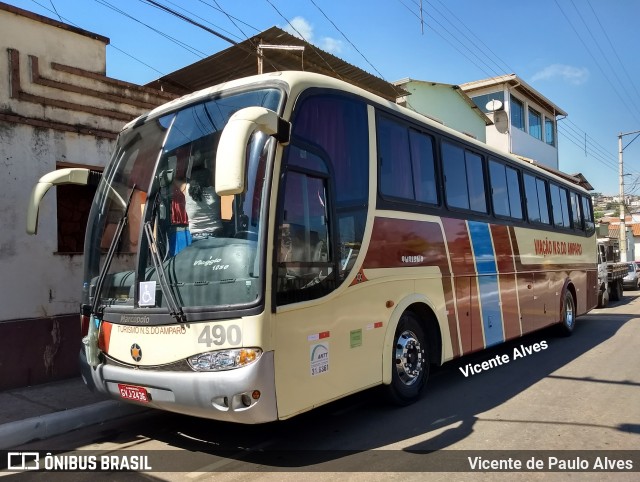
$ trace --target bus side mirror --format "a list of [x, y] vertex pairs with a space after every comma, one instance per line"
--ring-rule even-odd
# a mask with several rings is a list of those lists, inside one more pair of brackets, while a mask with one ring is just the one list
[[290, 139], [290, 123], [284, 120], [273, 111], [262, 107], [248, 107], [238, 111], [231, 116], [221, 135], [217, 151], [215, 173], [215, 189], [217, 194], [221, 196], [239, 194], [244, 191], [247, 145], [252, 134], [256, 131], [261, 131], [276, 138], [282, 144], [287, 144]]
[[[51, 187], [55, 185], [71, 184], [84, 185], [97, 185], [103, 173], [83, 168], [66, 168], [54, 171], [42, 176], [34, 187], [31, 193], [27, 208], [27, 221], [26, 230], [28, 234], [36, 234], [39, 208], [41, 200]], [[120, 202], [124, 205], [124, 200]]]

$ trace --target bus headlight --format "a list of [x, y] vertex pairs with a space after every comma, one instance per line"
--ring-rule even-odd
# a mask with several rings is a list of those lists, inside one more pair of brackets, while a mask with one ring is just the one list
[[238, 368], [248, 365], [258, 360], [262, 354], [261, 348], [242, 348], [240, 349], [221, 350], [199, 354], [188, 358], [188, 362], [191, 368], [195, 371], [220, 371]]

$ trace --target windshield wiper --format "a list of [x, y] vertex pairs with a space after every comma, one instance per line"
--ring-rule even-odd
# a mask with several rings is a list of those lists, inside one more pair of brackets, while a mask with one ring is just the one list
[[91, 313], [96, 314], [99, 306], [100, 296], [105, 279], [117, 247], [120, 241], [122, 233], [128, 222], [128, 212], [136, 185], [134, 184], [129, 194], [128, 199], [124, 207], [124, 211], [118, 223], [103, 265], [97, 280], [95, 290], [95, 294], [92, 306]]
[[[102, 287], [117, 247], [119, 244], [124, 228], [128, 222], [128, 213], [135, 188], [135, 183], [131, 189], [126, 204], [123, 203], [124, 211], [118, 223], [103, 265], [99, 273], [96, 283], [94, 297], [90, 314], [88, 334], [81, 340], [85, 347], [85, 353], [87, 361], [91, 366], [95, 367], [99, 364], [98, 329], [96, 318], [101, 319], [103, 313], [98, 314], [98, 310], [100, 303]], [[119, 196], [116, 199], [123, 201]], [[115, 191], [112, 192], [117, 195]]]
[[167, 302], [170, 313], [180, 324], [186, 322], [186, 318], [182, 309], [178, 303], [173, 292], [166, 279], [164, 268], [161, 261], [156, 241], [154, 237], [150, 220], [144, 223], [144, 229], [147, 239], [151, 256], [160, 286], [162, 292]]

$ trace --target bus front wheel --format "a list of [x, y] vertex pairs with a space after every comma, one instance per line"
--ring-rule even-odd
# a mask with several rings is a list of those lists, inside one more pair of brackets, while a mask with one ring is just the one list
[[406, 311], [401, 317], [395, 332], [392, 357], [392, 379], [388, 389], [389, 397], [393, 403], [403, 406], [417, 401], [429, 375], [429, 359], [424, 331], [415, 314]]

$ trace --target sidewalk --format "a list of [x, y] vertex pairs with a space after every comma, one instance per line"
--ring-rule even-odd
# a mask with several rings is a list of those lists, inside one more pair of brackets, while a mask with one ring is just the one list
[[8, 390], [0, 393], [0, 449], [10, 449], [34, 440], [50, 438], [76, 429], [100, 423], [142, 410], [140, 407], [105, 398], [100, 395], [91, 393], [79, 376], [76, 378], [29, 387]]

